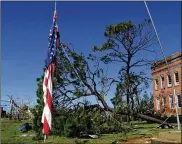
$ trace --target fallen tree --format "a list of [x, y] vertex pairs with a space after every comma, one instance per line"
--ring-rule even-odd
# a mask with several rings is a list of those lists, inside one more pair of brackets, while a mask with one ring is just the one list
[[172, 128], [172, 125], [166, 122], [159, 119], [155, 118], [145, 115], [137, 113], [137, 115], [138, 117], [143, 119], [144, 120], [151, 122], [155, 122], [162, 125], [159, 126], [164, 125], [165, 125], [169, 127], [170, 128]]

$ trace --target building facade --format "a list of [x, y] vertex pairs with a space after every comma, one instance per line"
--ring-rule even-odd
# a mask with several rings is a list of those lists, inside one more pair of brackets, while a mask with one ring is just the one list
[[[181, 78], [182, 72], [182, 52], [179, 52], [166, 58], [166, 59], [168, 63], [168, 67], [164, 59], [162, 60], [160, 60], [152, 64], [151, 71], [152, 69], [152, 85], [153, 89], [154, 107], [154, 111], [159, 113], [163, 115], [168, 115], [168, 116], [172, 115], [176, 115], [176, 106], [177, 104], [179, 116], [180, 115], [182, 115], [182, 109], [181, 111], [182, 105], [182, 76]], [[168, 68], [169, 65], [169, 70]]]

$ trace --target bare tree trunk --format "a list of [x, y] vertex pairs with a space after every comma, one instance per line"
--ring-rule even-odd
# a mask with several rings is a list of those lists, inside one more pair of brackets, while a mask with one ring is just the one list
[[98, 92], [96, 95], [97, 97], [100, 101], [104, 107], [107, 111], [113, 112], [113, 111], [107, 104], [103, 97], [104, 96], [101, 96]]
[[88, 84], [87, 82], [83, 81], [83, 82], [88, 88], [91, 92], [92, 93], [95, 95], [102, 104], [103, 105], [105, 110], [112, 112], [114, 111], [107, 105], [107, 104], [102, 95], [101, 95]]
[[136, 94], [137, 106], [137, 113], [141, 113], [140, 112], [139, 108], [140, 104], [139, 96], [140, 95]]
[[127, 122], [131, 121], [130, 120], [130, 112], [129, 99], [129, 90], [127, 88]]
[[128, 52], [128, 58], [126, 71], [127, 79], [127, 107], [128, 115], [127, 122], [131, 121], [130, 120], [130, 113], [131, 115], [130, 108], [130, 84], [129, 86], [130, 82], [130, 66], [131, 58], [129, 50]]

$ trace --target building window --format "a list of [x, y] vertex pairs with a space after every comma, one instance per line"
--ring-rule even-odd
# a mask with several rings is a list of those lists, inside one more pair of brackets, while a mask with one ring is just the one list
[[158, 96], [156, 99], [156, 107], [157, 111], [160, 110], [160, 100]]
[[168, 83], [168, 87], [171, 87], [172, 86], [172, 82], [171, 75], [169, 74], [167, 75]]
[[164, 76], [161, 76], [161, 89], [165, 88], [164, 83]]
[[178, 72], [176, 72], [174, 73], [175, 85], [178, 85], [179, 83], [179, 79]]
[[155, 79], [155, 90], [158, 90], [158, 79]]
[[169, 104], [170, 108], [174, 108], [174, 104], [173, 95], [169, 95]]
[[177, 96], [178, 107], [181, 107], [181, 97], [178, 93]]

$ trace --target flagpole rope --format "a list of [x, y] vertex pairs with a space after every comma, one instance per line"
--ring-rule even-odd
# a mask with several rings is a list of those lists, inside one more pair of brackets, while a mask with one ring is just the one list
[[[167, 66], [167, 70], [171, 77], [172, 80], [172, 77], [170, 72], [169, 65], [165, 56], [163, 47], [159, 38], [155, 25], [151, 15], [149, 9], [145, 0], [144, 1], [144, 3], [146, 7], [147, 11], [151, 21], [156, 35], [158, 40], [158, 42], [160, 46], [161, 51], [164, 59]], [[174, 79], [173, 81], [172, 88], [173, 88], [175, 100], [175, 104], [177, 108], [178, 105], [176, 101], [176, 97], [175, 96], [176, 96], [175, 92]], [[177, 118], [178, 128], [180, 131], [180, 122], [178, 117], [178, 113], [176, 111]], [[172, 67], [175, 72], [174, 64], [173, 67]], [[161, 124], [162, 125], [168, 118]], [[170, 113], [171, 114], [173, 111]]]

